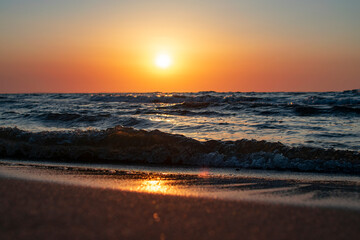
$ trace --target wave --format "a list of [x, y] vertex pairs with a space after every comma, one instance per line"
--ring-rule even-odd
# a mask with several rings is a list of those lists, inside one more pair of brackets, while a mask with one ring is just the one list
[[[222, 111], [223, 109], [237, 112], [261, 108], [267, 108], [259, 114], [268, 115], [277, 112], [281, 115], [295, 114], [301, 116], [306, 116], [343, 114], [360, 114], [360, 110], [358, 107], [360, 104], [360, 98], [357, 92], [348, 92], [318, 93], [316, 95], [313, 93], [287, 93], [282, 95], [271, 93], [256, 94], [259, 96], [253, 96], [249, 93], [226, 93], [206, 92], [194, 94], [195, 93], [186, 93], [170, 94], [158, 93], [136, 94], [95, 94], [90, 97], [90, 101], [103, 102], [112, 102], [141, 103], [165, 104], [165, 106], [160, 105], [156, 109], [165, 109], [184, 110], [184, 112], [177, 111], [165, 113], [165, 114], [186, 115], [192, 115], [192, 113], [187, 111], [192, 110], [211, 109], [211, 115], [214, 115], [214, 109]], [[287, 112], [289, 108], [293, 112]]]
[[304, 116], [325, 115], [331, 115], [340, 114], [345, 115], [350, 114], [356, 116], [360, 113], [360, 108], [356, 107], [357, 106], [339, 105], [335, 105], [331, 107], [321, 107], [309, 106], [293, 104], [287, 106], [293, 109], [294, 113], [300, 116]]
[[0, 98], [0, 105], [4, 105], [14, 103], [18, 102], [15, 100], [3, 98]]
[[58, 122], [58, 121], [63, 122], [74, 122], [72, 121], [79, 122], [94, 122], [102, 120], [111, 117], [111, 114], [106, 113], [102, 114], [90, 115], [85, 115], [74, 113], [44, 113], [37, 116], [37, 117], [43, 120], [49, 121], [53, 121]]
[[183, 102], [183, 103], [172, 106], [171, 107], [171, 108], [175, 108], [175, 109], [179, 108], [196, 109], [208, 108], [211, 104], [212, 103], [206, 102], [193, 102], [189, 101], [191, 102]]
[[336, 112], [341, 113], [351, 113], [360, 114], [360, 109], [359, 107], [343, 106], [333, 106], [332, 109], [332, 111], [336, 113]]
[[353, 89], [351, 90], [346, 90], [342, 92], [344, 93], [348, 93], [360, 95], [360, 89]]
[[[53, 125], [60, 126], [58, 125], [65, 126], [70, 126], [68, 125], [74, 126], [84, 124], [88, 124], [100, 122], [106, 122], [106, 124], [115, 125], [110, 123], [120, 124], [123, 126], [129, 126], [127, 127], [136, 126], [142, 126], [151, 125], [151, 122], [147, 119], [131, 117], [123, 116], [113, 116], [108, 113], [89, 114], [67, 113], [43, 113], [35, 116], [27, 115], [26, 117], [32, 118], [39, 119], [44, 122], [48, 123], [52, 123]], [[8, 114], [14, 114], [13, 112]], [[142, 113], [145, 114], [147, 113]]]
[[289, 93], [237, 93], [231, 92], [223, 93], [211, 92], [189, 93], [132, 93], [124, 94], [126, 93], [112, 94], [92, 94], [89, 101], [106, 102], [124, 102], [147, 103], [172, 103], [195, 102], [222, 103], [256, 102], [260, 102], [267, 103], [272, 102], [276, 103], [293, 102], [298, 104], [313, 105], [356, 105], [360, 103], [359, 92], [358, 90], [354, 91], [336, 92], [312, 93], [299, 92]]
[[341, 94], [339, 93], [340, 94], [335, 94], [331, 96], [310, 96], [303, 100], [302, 103], [308, 105], [356, 105], [360, 104], [360, 99], [356, 93], [356, 95], [352, 94], [350, 96]]
[[105, 102], [123, 102], [146, 103], [185, 103], [184, 106], [186, 107], [190, 106], [191, 108], [191, 103], [198, 103], [196, 104], [205, 103], [209, 104], [214, 103], [232, 103], [247, 102], [262, 101], [260, 100], [266, 101], [266, 99], [257, 97], [241, 96], [235, 96], [232, 94], [227, 95], [219, 94], [211, 92], [204, 94], [200, 94], [195, 95], [191, 93], [185, 94], [161, 94], [157, 93], [151, 94], [95, 94], [90, 97], [90, 101]]
[[124, 163], [154, 163], [158, 164], [245, 168], [303, 171], [330, 172], [360, 174], [360, 152], [306, 147], [290, 147], [281, 143], [242, 139], [237, 141], [219, 141], [213, 140], [201, 142], [181, 135], [165, 133], [157, 130], [150, 131], [138, 130], [128, 127], [117, 126], [103, 130], [93, 130], [53, 131], [34, 132], [26, 131], [16, 128], [0, 127], [0, 157], [7, 158], [45, 160], [71, 162]]
[[135, 111], [134, 114], [139, 115], [150, 115], [154, 114], [159, 115], [171, 115], [190, 116], [204, 116], [208, 117], [217, 116], [231, 116], [235, 114], [213, 111], [193, 111], [185, 109], [168, 110], [164, 110], [148, 109], [139, 109]]

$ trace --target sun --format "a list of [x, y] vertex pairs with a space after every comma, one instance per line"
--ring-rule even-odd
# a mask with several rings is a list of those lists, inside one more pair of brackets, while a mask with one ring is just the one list
[[166, 53], [160, 53], [156, 55], [155, 60], [155, 65], [160, 68], [165, 69], [171, 66], [172, 64], [172, 59], [170, 55]]

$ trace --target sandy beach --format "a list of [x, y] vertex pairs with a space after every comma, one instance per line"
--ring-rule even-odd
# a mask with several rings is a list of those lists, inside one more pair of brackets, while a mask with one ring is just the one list
[[360, 215], [358, 211], [339, 209], [292, 206], [241, 201], [231, 201], [201, 198], [170, 196], [158, 194], [140, 193], [46, 182], [0, 177], [0, 239], [7, 239], [240, 239], [357, 239], [360, 234], [359, 224], [360, 220]]

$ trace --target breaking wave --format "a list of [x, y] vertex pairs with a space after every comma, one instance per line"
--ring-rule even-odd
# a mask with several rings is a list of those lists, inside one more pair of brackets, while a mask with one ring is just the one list
[[235, 141], [219, 141], [215, 140], [205, 141], [200, 141], [180, 135], [167, 133], [156, 130], [151, 131], [139, 130], [128, 127], [117, 126], [103, 130], [44, 131], [40, 132], [25, 131], [17, 128], [0, 127], [0, 157], [7, 158], [60, 161], [69, 162], [103, 162], [116, 164], [127, 163], [151, 163], [173, 165], [208, 166], [282, 170], [328, 172], [360, 174], [360, 153], [355, 151], [327, 149], [310, 147], [291, 147], [278, 142], [270, 142], [244, 139]]

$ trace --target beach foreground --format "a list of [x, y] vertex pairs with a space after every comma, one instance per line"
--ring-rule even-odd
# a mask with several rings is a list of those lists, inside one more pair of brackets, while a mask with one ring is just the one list
[[240, 239], [357, 239], [360, 234], [359, 224], [360, 220], [360, 212], [343, 209], [319, 208], [240, 201], [234, 201], [174, 196], [155, 194], [130, 192], [118, 190], [69, 185], [65, 184], [0, 177], [0, 239], [7, 239]]

